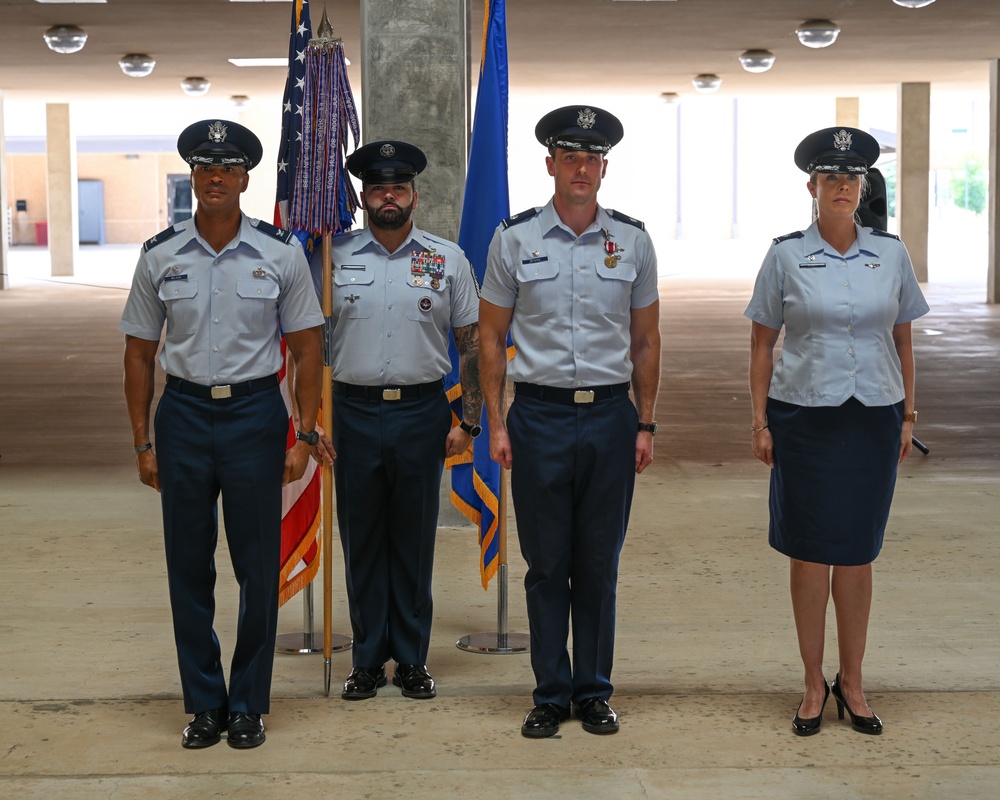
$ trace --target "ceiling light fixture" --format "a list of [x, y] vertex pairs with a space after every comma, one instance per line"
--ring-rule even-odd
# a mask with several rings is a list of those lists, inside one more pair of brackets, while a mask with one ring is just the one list
[[691, 81], [694, 87], [698, 92], [705, 93], [711, 93], [717, 91], [721, 85], [722, 79], [718, 76], [714, 74], [699, 74]]
[[250, 99], [247, 95], [239, 94], [230, 96], [229, 100], [232, 106], [241, 110], [245, 108], [249, 105]]
[[675, 104], [680, 101], [680, 97], [678, 93], [674, 92], [662, 92], [660, 96], [664, 103], [669, 104]]
[[68, 54], [80, 51], [86, 43], [88, 37], [87, 33], [77, 26], [58, 25], [50, 28], [43, 34], [43, 38], [50, 49], [57, 53]]
[[753, 73], [759, 73], [768, 71], [773, 65], [775, 61], [775, 55], [770, 51], [763, 49], [752, 49], [746, 51], [739, 56], [739, 61], [744, 70]]
[[128, 76], [136, 78], [147, 76], [152, 73], [156, 63], [152, 57], [146, 54], [141, 54], [134, 53], [123, 56], [118, 63], [123, 73]]
[[836, 24], [829, 20], [819, 20], [813, 19], [802, 23], [796, 31], [800, 43], [811, 48], [822, 48], [832, 45], [836, 40], [841, 30]]
[[201, 96], [207, 93], [211, 85], [209, 81], [203, 77], [189, 77], [181, 80], [180, 85], [184, 93], [189, 96]]
[[897, 5], [908, 8], [915, 9], [924, 7], [934, 2], [934, 0], [893, 0]]

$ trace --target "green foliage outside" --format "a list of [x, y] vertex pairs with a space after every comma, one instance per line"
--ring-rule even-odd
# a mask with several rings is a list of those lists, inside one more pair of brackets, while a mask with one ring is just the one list
[[978, 157], [974, 157], [967, 160], [964, 168], [959, 168], [953, 172], [950, 187], [953, 201], [956, 206], [980, 214], [986, 209], [987, 197], [987, 180], [986, 167]]

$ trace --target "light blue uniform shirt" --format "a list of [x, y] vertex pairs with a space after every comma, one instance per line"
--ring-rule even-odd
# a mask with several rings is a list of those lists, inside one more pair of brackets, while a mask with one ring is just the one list
[[158, 362], [167, 373], [204, 386], [237, 383], [277, 373], [282, 365], [279, 324], [286, 333], [323, 325], [323, 316], [311, 283], [308, 265], [300, 244], [293, 237], [290, 243], [256, 228], [258, 222], [243, 215], [238, 236], [218, 254], [198, 233], [193, 218], [177, 224], [146, 243], [137, 263], [131, 289], [119, 326], [120, 332], [147, 340], [157, 341], [166, 322], [166, 335]]
[[333, 326], [332, 371], [334, 380], [368, 386], [403, 386], [438, 381], [452, 369], [449, 353], [450, 330], [478, 322], [478, 286], [469, 261], [458, 245], [412, 226], [409, 238], [392, 254], [366, 228], [332, 239], [333, 275], [332, 320]]
[[785, 327], [784, 341], [770, 384], [769, 397], [801, 406], [838, 406], [854, 396], [866, 406], [892, 405], [905, 397], [899, 358], [892, 338], [893, 326], [921, 317], [930, 310], [917, 283], [906, 248], [897, 237], [857, 225], [857, 240], [843, 256], [821, 238], [816, 222], [804, 231], [774, 240], [759, 271], [751, 301], [743, 315], [775, 331]]
[[[561, 221], [551, 202], [523, 221], [530, 211], [510, 219], [511, 225], [498, 227], [491, 242], [481, 297], [499, 307], [512, 308], [511, 339], [517, 351], [507, 370], [513, 380], [563, 388], [611, 385], [631, 380], [632, 364], [629, 358], [631, 309], [648, 307], [658, 299], [656, 257], [651, 239], [639, 222], [598, 206], [595, 221], [579, 237]], [[606, 231], [621, 257], [612, 268], [604, 264], [608, 255]]]

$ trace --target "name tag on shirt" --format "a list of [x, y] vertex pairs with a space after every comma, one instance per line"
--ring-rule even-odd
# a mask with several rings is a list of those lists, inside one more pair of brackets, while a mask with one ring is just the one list
[[798, 266], [801, 269], [805, 269], [824, 268], [827, 266], [825, 262], [800, 262]]
[[344, 270], [365, 270], [365, 265], [359, 265], [343, 264], [339, 266], [339, 269]]
[[537, 263], [544, 262], [548, 260], [547, 256], [541, 256], [543, 257], [538, 257], [527, 259], [522, 259], [521, 264], [532, 264]]
[[188, 280], [188, 274], [180, 274], [178, 275], [168, 275], [163, 278], [163, 282], [168, 282], [180, 280]]

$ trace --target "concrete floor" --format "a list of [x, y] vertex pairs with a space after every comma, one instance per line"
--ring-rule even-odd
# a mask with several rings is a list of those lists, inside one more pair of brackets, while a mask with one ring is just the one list
[[[472, 655], [454, 647], [464, 634], [495, 630], [496, 590], [482, 591], [476, 566], [478, 548], [471, 528], [442, 528], [437, 549], [435, 626], [429, 662], [440, 696], [424, 703], [405, 699], [390, 685], [373, 701], [344, 703], [336, 686], [350, 669], [349, 653], [335, 654], [333, 696], [324, 698], [322, 656], [277, 656], [267, 744], [247, 753], [220, 746], [190, 753], [178, 746], [184, 722], [169, 620], [157, 496], [136, 481], [121, 388], [121, 338], [115, 329], [137, 249], [84, 249], [75, 279], [47, 279], [44, 251], [11, 253], [12, 290], [0, 293], [0, 677], [0, 797], [79, 798], [269, 797], [721, 798], [995, 798], [1000, 795], [1000, 630], [997, 594], [1000, 422], [1000, 309], [983, 304], [984, 277], [925, 287], [933, 312], [915, 325], [920, 419], [916, 432], [932, 453], [914, 455], [901, 470], [884, 552], [878, 562], [866, 673], [868, 700], [886, 723], [882, 738], [858, 735], [828, 707], [820, 735], [800, 740], [789, 729], [801, 693], [801, 674], [787, 588], [787, 561], [766, 546], [766, 469], [750, 456], [745, 368], [749, 323], [741, 316], [764, 245], [741, 252], [730, 242], [692, 262], [680, 242], [676, 252], [661, 253], [664, 345], [656, 461], [639, 481], [621, 568], [614, 702], [623, 726], [613, 738], [589, 735], [572, 721], [553, 739], [531, 742], [518, 734], [533, 684], [527, 655]], [[221, 549], [218, 628], [224, 647], [233, 645], [235, 585]], [[526, 632], [520, 556], [514, 539], [510, 547], [510, 631]], [[334, 553], [335, 631], [347, 631], [340, 563]], [[301, 631], [303, 607], [296, 597], [282, 610], [280, 632]], [[827, 678], [836, 671], [836, 641], [830, 613]], [[720, 262], [740, 264], [725, 274], [708, 266]]]

